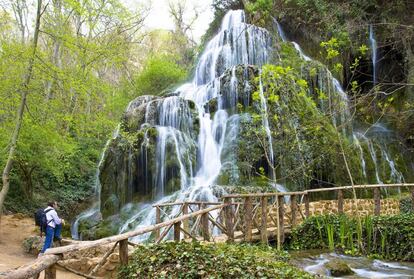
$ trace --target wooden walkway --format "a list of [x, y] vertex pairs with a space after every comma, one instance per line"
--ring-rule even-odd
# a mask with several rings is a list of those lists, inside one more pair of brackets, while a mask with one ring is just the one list
[[[28, 264], [8, 272], [0, 278], [37, 278], [40, 272], [45, 270], [45, 279], [56, 279], [56, 266], [60, 265], [59, 261], [70, 259], [70, 252], [112, 244], [110, 248], [95, 267], [87, 275], [63, 266], [67, 270], [85, 278], [98, 278], [93, 275], [104, 265], [108, 258], [118, 246], [120, 265], [128, 265], [128, 246], [136, 246], [128, 239], [151, 232], [151, 238], [156, 244], [166, 240], [183, 241], [232, 242], [247, 242], [260, 241], [267, 244], [270, 239], [276, 240], [279, 248], [283, 242], [285, 234], [305, 219], [313, 214], [315, 205], [320, 206], [321, 202], [326, 202], [320, 209], [319, 214], [330, 213], [350, 213], [344, 205], [348, 205], [355, 191], [358, 196], [373, 197], [368, 199], [357, 199], [357, 203], [362, 203], [368, 200], [372, 201], [372, 208], [367, 210], [367, 214], [381, 215], [381, 205], [387, 200], [381, 200], [381, 190], [396, 188], [410, 191], [413, 205], [414, 205], [414, 184], [387, 184], [383, 185], [359, 185], [316, 189], [298, 192], [283, 192], [227, 195], [223, 197], [222, 202], [213, 203], [192, 201], [158, 204], [154, 205], [156, 212], [156, 224], [133, 231], [93, 241], [86, 241], [66, 246], [48, 249], [45, 255]], [[356, 204], [352, 204], [352, 210], [360, 212], [360, 206]], [[322, 200], [320, 196], [330, 196]], [[171, 219], [172, 211], [176, 214]], [[284, 201], [289, 198], [289, 204]]]

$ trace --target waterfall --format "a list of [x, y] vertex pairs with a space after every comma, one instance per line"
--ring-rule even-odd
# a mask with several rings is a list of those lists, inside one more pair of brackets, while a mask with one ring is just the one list
[[[368, 129], [366, 133], [356, 132], [353, 133], [354, 142], [357, 146], [360, 152], [360, 158], [364, 176], [368, 179], [366, 171], [366, 166], [365, 155], [362, 146], [363, 143], [367, 148], [369, 156], [372, 161], [374, 166], [375, 176], [375, 182], [378, 184], [383, 184], [383, 178], [393, 183], [400, 183], [404, 182], [404, 178], [401, 172], [397, 169], [394, 161], [391, 157], [390, 152], [388, 151], [386, 142], [384, 142], [389, 136], [390, 131], [384, 127], [380, 124], [375, 124]], [[387, 166], [389, 173], [389, 177], [381, 177], [380, 173], [384, 173], [385, 170], [381, 171], [380, 161], [378, 155], [380, 154], [381, 161]], [[386, 138], [381, 140], [381, 137]], [[381, 136], [384, 132], [386, 134]]]
[[[272, 148], [278, 146], [273, 137], [269, 117], [273, 111], [268, 105], [263, 87], [260, 68], [269, 61], [273, 48], [273, 38], [267, 30], [247, 23], [244, 10], [228, 11], [224, 17], [219, 31], [207, 44], [196, 65], [193, 80], [182, 85], [166, 97], [158, 96], [141, 96], [130, 103], [124, 116], [122, 129], [127, 135], [114, 136], [119, 142], [120, 150], [115, 150], [108, 163], [111, 176], [108, 180], [113, 183], [102, 191], [103, 196], [108, 195], [100, 205], [100, 198], [94, 207], [79, 216], [74, 225], [73, 235], [77, 235], [77, 228], [80, 220], [89, 218], [100, 212], [116, 222], [119, 233], [150, 225], [155, 223], [155, 210], [152, 205], [158, 203], [190, 200], [216, 202], [221, 195], [225, 194], [225, 188], [217, 184], [221, 179], [236, 183], [244, 173], [248, 173], [255, 167], [247, 160], [248, 166], [237, 163], [238, 156], [251, 156], [244, 150], [238, 150], [242, 133], [251, 133], [252, 126], [256, 129], [251, 108], [255, 110], [259, 107], [262, 121], [260, 127], [266, 134], [264, 147], [268, 157], [270, 186], [281, 192], [289, 191], [284, 185], [276, 184], [276, 176], [275, 163], [281, 150]], [[348, 123], [352, 123], [348, 98], [340, 83], [326, 67], [316, 67], [318, 71], [314, 86], [329, 95], [327, 103], [321, 97], [317, 108], [322, 116], [331, 117], [333, 124], [343, 127], [344, 136], [352, 137], [359, 151], [363, 175], [368, 179], [369, 169], [366, 165], [366, 149], [375, 166], [376, 181], [381, 184], [380, 167], [377, 156], [387, 162], [390, 169], [390, 179], [398, 181], [403, 179], [386, 147], [376, 142], [374, 138], [361, 133], [348, 133]], [[300, 163], [301, 168], [311, 158], [314, 151], [308, 147], [305, 132], [301, 136], [299, 119], [294, 114], [289, 125], [294, 127], [296, 135], [292, 140], [297, 141], [298, 151], [292, 151]], [[296, 42], [290, 42], [305, 65], [320, 63], [307, 56]], [[254, 90], [258, 90], [260, 102], [253, 107], [250, 97]], [[178, 212], [179, 207], [174, 207], [165, 213], [172, 219]], [[275, 21], [281, 39], [287, 42], [281, 26]], [[108, 141], [99, 164], [97, 177], [105, 156], [106, 150], [111, 141]], [[145, 241], [150, 235], [146, 234], [133, 239], [138, 242]], [[101, 195], [99, 179], [97, 178], [96, 186], [97, 197]], [[258, 85], [248, 82], [256, 77], [259, 71]], [[262, 147], [253, 146], [253, 152]], [[262, 157], [252, 164], [261, 163]], [[281, 172], [288, 170], [281, 166]], [[313, 92], [309, 88], [308, 95]], [[303, 71], [302, 75], [310, 74]]]
[[363, 174], [364, 178], [367, 178], [366, 167], [366, 162], [364, 158], [364, 155], [362, 147], [360, 142], [356, 134], [354, 132], [353, 136], [353, 140], [355, 145], [358, 147], [362, 169]]
[[268, 158], [270, 162], [269, 166], [271, 169], [271, 177], [269, 177], [273, 180], [276, 180], [276, 175], [274, 158], [273, 143], [272, 137], [269, 125], [268, 116], [267, 104], [266, 100], [264, 96], [263, 87], [261, 78], [260, 76], [259, 83], [259, 90], [261, 103], [262, 117], [262, 121], [268, 140], [268, 146], [269, 144], [268, 151]]
[[[146, 107], [145, 122], [156, 126], [157, 131], [156, 160], [156, 171], [154, 182], [156, 189], [155, 202], [197, 200], [216, 202], [217, 198], [213, 188], [222, 168], [222, 152], [235, 144], [237, 138], [240, 115], [236, 114], [238, 102], [239, 82], [236, 75], [236, 65], [264, 65], [268, 60], [272, 41], [267, 30], [246, 23], [244, 10], [230, 11], [225, 15], [220, 30], [207, 45], [197, 64], [193, 81], [182, 85], [175, 92], [176, 96], [168, 97], [162, 101], [157, 99], [148, 101]], [[199, 131], [197, 139], [197, 161], [196, 166], [186, 166], [185, 161], [191, 161], [185, 153], [191, 143], [191, 138], [186, 135], [191, 134], [193, 120], [189, 109], [181, 104], [186, 100], [194, 102], [199, 123]], [[170, 149], [173, 149], [179, 163], [179, 175], [181, 182], [180, 191], [168, 196], [165, 191], [167, 163]], [[148, 204], [141, 206], [134, 215], [124, 222], [119, 231], [123, 232], [133, 228], [137, 228], [151, 224], [155, 221], [155, 210]], [[220, 96], [222, 74], [226, 71], [230, 71], [231, 75], [228, 94]], [[270, 157], [273, 163], [273, 152], [270, 131], [266, 116], [264, 122], [269, 138]], [[217, 108], [213, 117], [209, 110], [208, 102], [213, 99], [217, 99]], [[153, 116], [155, 106], [159, 117], [158, 122], [154, 123]], [[282, 185], [275, 185], [279, 190], [287, 191]], [[148, 235], [132, 240], [141, 241], [146, 239]], [[172, 218], [178, 209], [174, 208], [170, 214]], [[223, 160], [228, 164], [232, 161], [228, 157]], [[249, 83], [244, 83], [246, 91], [249, 87]], [[237, 178], [237, 168], [232, 175]], [[263, 98], [261, 103], [265, 108], [266, 104]]]
[[286, 36], [281, 26], [277, 20], [274, 17], [273, 20], [276, 25], [278, 32], [279, 35], [283, 42], [286, 42], [287, 40]]
[[373, 85], [374, 87], [377, 83], [377, 41], [376, 41], [374, 32], [372, 24], [369, 27], [369, 38], [371, 47], [372, 55], [373, 76]]
[[99, 179], [101, 165], [102, 165], [106, 151], [111, 141], [111, 140], [116, 138], [119, 134], [120, 126], [118, 124], [112, 135], [112, 139], [111, 139], [107, 141], [102, 152], [98, 163], [97, 168], [95, 175], [94, 192], [94, 202], [92, 206], [88, 209], [77, 216], [71, 225], [71, 235], [73, 239], [79, 239], [79, 224], [82, 220], [86, 220], [94, 217], [98, 219], [101, 219], [100, 212], [101, 202], [100, 198], [101, 192], [101, 185]]

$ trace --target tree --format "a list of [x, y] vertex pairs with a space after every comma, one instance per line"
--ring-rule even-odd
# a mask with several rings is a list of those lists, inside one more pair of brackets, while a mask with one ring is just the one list
[[37, 6], [36, 21], [33, 40], [32, 47], [32, 52], [21, 88], [21, 99], [19, 108], [17, 114], [15, 128], [10, 140], [10, 144], [8, 156], [5, 167], [4, 166], [2, 177], [2, 189], [0, 192], [0, 218], [1, 218], [4, 201], [6, 197], [9, 190], [10, 184], [10, 172], [13, 166], [17, 143], [19, 138], [21, 128], [25, 109], [27, 96], [29, 93], [29, 86], [32, 79], [34, 63], [37, 50], [39, 34], [40, 26], [40, 22], [42, 14], [42, 0], [37, 0]]

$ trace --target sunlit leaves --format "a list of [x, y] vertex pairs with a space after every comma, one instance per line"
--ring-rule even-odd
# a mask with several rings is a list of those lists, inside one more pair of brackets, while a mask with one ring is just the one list
[[369, 49], [365, 44], [362, 44], [358, 49], [358, 50], [362, 56], [365, 56], [367, 52]]

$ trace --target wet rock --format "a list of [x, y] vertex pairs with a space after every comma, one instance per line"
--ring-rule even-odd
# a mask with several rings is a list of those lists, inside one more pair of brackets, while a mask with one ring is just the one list
[[354, 273], [351, 269], [346, 262], [339, 259], [335, 259], [331, 260], [323, 266], [328, 270], [330, 276], [338, 277], [343, 276], [355, 274]]

